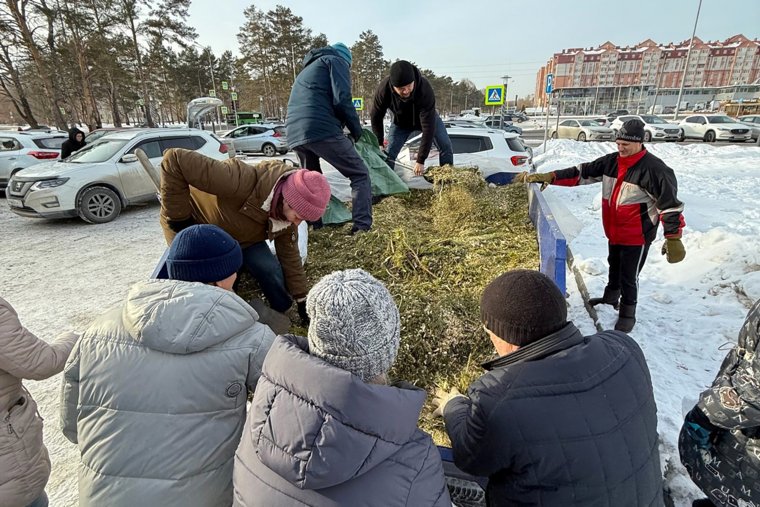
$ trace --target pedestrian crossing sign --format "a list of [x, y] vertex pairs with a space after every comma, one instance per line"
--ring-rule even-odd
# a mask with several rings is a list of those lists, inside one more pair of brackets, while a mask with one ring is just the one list
[[495, 85], [493, 86], [487, 86], [485, 90], [485, 105], [488, 106], [503, 105], [505, 100], [505, 89], [504, 85]]
[[363, 98], [359, 97], [357, 98], [352, 98], [353, 106], [354, 106], [356, 110], [361, 111], [364, 109], [364, 103]]

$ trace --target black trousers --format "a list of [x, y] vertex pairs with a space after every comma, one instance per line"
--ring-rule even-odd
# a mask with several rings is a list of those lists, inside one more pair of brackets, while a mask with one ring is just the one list
[[634, 305], [637, 303], [638, 288], [638, 276], [645, 263], [650, 245], [650, 242], [640, 246], [632, 246], [608, 244], [608, 259], [609, 267], [608, 286], [609, 290], [621, 290], [621, 304]]

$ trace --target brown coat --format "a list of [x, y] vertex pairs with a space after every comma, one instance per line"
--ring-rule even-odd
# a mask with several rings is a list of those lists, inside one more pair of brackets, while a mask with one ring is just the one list
[[244, 249], [256, 243], [270, 239], [274, 241], [277, 256], [282, 267], [288, 291], [296, 299], [304, 298], [308, 291], [306, 276], [299, 252], [297, 226], [291, 225], [275, 232], [268, 210], [274, 188], [279, 179], [295, 170], [281, 161], [266, 161], [255, 166], [233, 159], [218, 161], [193, 151], [175, 148], [165, 151], [161, 168], [161, 222], [167, 242], [171, 243], [175, 234], [168, 226], [168, 221], [186, 220], [191, 217], [198, 223], [218, 225], [239, 242]]
[[51, 344], [39, 339], [22, 326], [15, 311], [8, 302], [0, 297], [0, 420], [0, 504], [4, 507], [25, 507], [42, 494], [50, 474], [50, 462], [47, 451], [43, 444], [42, 420], [38, 413], [36, 404], [26, 389], [22, 386], [21, 379], [43, 380], [62, 371], [66, 360], [77, 340], [77, 335], [70, 333], [64, 334]]

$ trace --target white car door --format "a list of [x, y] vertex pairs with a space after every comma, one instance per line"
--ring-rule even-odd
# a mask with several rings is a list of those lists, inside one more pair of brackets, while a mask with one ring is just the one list
[[708, 128], [708, 122], [704, 116], [698, 116], [694, 125], [695, 137], [703, 138]]
[[[153, 198], [157, 191], [152, 181], [141, 165], [139, 161], [121, 162], [123, 155], [115, 161], [124, 197], [128, 200], [141, 200]], [[140, 148], [145, 152], [153, 166], [158, 169], [162, 160], [162, 150], [158, 138], [139, 140], [128, 148], [124, 154], [134, 154], [135, 149]]]
[[0, 182], [6, 183], [10, 177], [10, 170], [21, 153], [22, 146], [16, 138], [0, 136]]

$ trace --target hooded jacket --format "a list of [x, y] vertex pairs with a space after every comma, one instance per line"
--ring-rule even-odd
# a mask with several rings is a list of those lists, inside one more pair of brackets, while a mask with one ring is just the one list
[[343, 136], [343, 126], [348, 128], [354, 140], [358, 141], [362, 133], [362, 127], [352, 101], [351, 76], [348, 63], [334, 48], [326, 47], [309, 51], [303, 59], [303, 69], [297, 76], [292, 88], [287, 108], [286, 124], [288, 144], [291, 149], [305, 144]]
[[64, 435], [80, 449], [79, 480], [80, 506], [104, 506], [115, 507], [154, 506], [213, 507], [231, 504], [233, 459], [243, 426], [248, 392], [255, 388], [264, 358], [274, 336], [269, 328], [257, 322], [257, 313], [234, 293], [209, 285], [172, 280], [149, 280], [132, 286], [125, 302], [102, 315], [85, 331], [66, 367], [61, 402], [61, 421]]
[[77, 334], [66, 333], [50, 344], [41, 340], [22, 326], [15, 311], [8, 302], [0, 297], [0, 504], [4, 507], [25, 507], [41, 495], [49, 478], [51, 466], [47, 450], [43, 444], [43, 422], [37, 411], [37, 405], [22, 384], [21, 379], [44, 380], [62, 371], [66, 360], [77, 339]]
[[563, 329], [484, 365], [489, 371], [471, 385], [467, 397], [456, 397], [445, 406], [444, 415], [446, 430], [451, 440], [455, 463], [461, 469], [473, 475], [490, 477], [486, 493], [489, 507], [508, 506], [578, 507], [599, 506], [659, 507], [663, 505], [656, 408], [650, 376], [642, 351], [633, 339], [619, 331], [608, 331], [585, 337], [569, 322]]
[[682, 462], [689, 471], [693, 480], [713, 501], [729, 505], [760, 505], [760, 354], [760, 299], [754, 305], [748, 314], [740, 332], [736, 346], [727, 354], [711, 387], [701, 394], [697, 406], [718, 430], [712, 434], [708, 448], [703, 451], [691, 440], [686, 431], [681, 432], [679, 443]]
[[304, 298], [308, 293], [307, 281], [298, 245], [298, 227], [289, 223], [283, 227], [283, 221], [273, 222], [269, 213], [275, 187], [279, 180], [291, 174], [296, 170], [281, 161], [265, 161], [255, 166], [233, 159], [219, 161], [190, 150], [174, 148], [165, 151], [161, 167], [161, 224], [168, 245], [176, 234], [168, 225], [168, 221], [181, 221], [190, 218], [196, 223], [217, 225], [227, 232], [245, 248], [266, 240], [273, 240], [277, 256], [282, 268], [288, 290], [294, 299]]
[[423, 390], [364, 383], [359, 377], [310, 355], [306, 338], [278, 335], [267, 357], [236, 456], [234, 478], [234, 505], [251, 507], [336, 506], [418, 507], [451, 505], [445, 482], [440, 456], [429, 435], [417, 429], [417, 422], [425, 397]]
[[381, 148], [384, 143], [384, 137], [383, 120], [387, 111], [390, 110], [393, 116], [393, 123], [399, 127], [409, 130], [418, 130], [422, 132], [422, 137], [416, 161], [421, 164], [427, 159], [432, 145], [436, 126], [435, 94], [429, 82], [420, 72], [418, 68], [414, 65], [415, 85], [413, 91], [409, 99], [404, 100], [393, 91], [389, 76], [382, 80], [375, 93], [370, 114], [373, 133], [378, 139]]
[[[68, 136], [68, 140], [61, 144], [61, 152], [60, 159], [63, 160], [69, 157], [73, 153], [79, 150], [85, 146], [84, 137], [85, 137], [83, 132], [77, 128], [70, 128]], [[80, 142], [76, 140], [76, 134], [82, 134], [82, 141]]]

